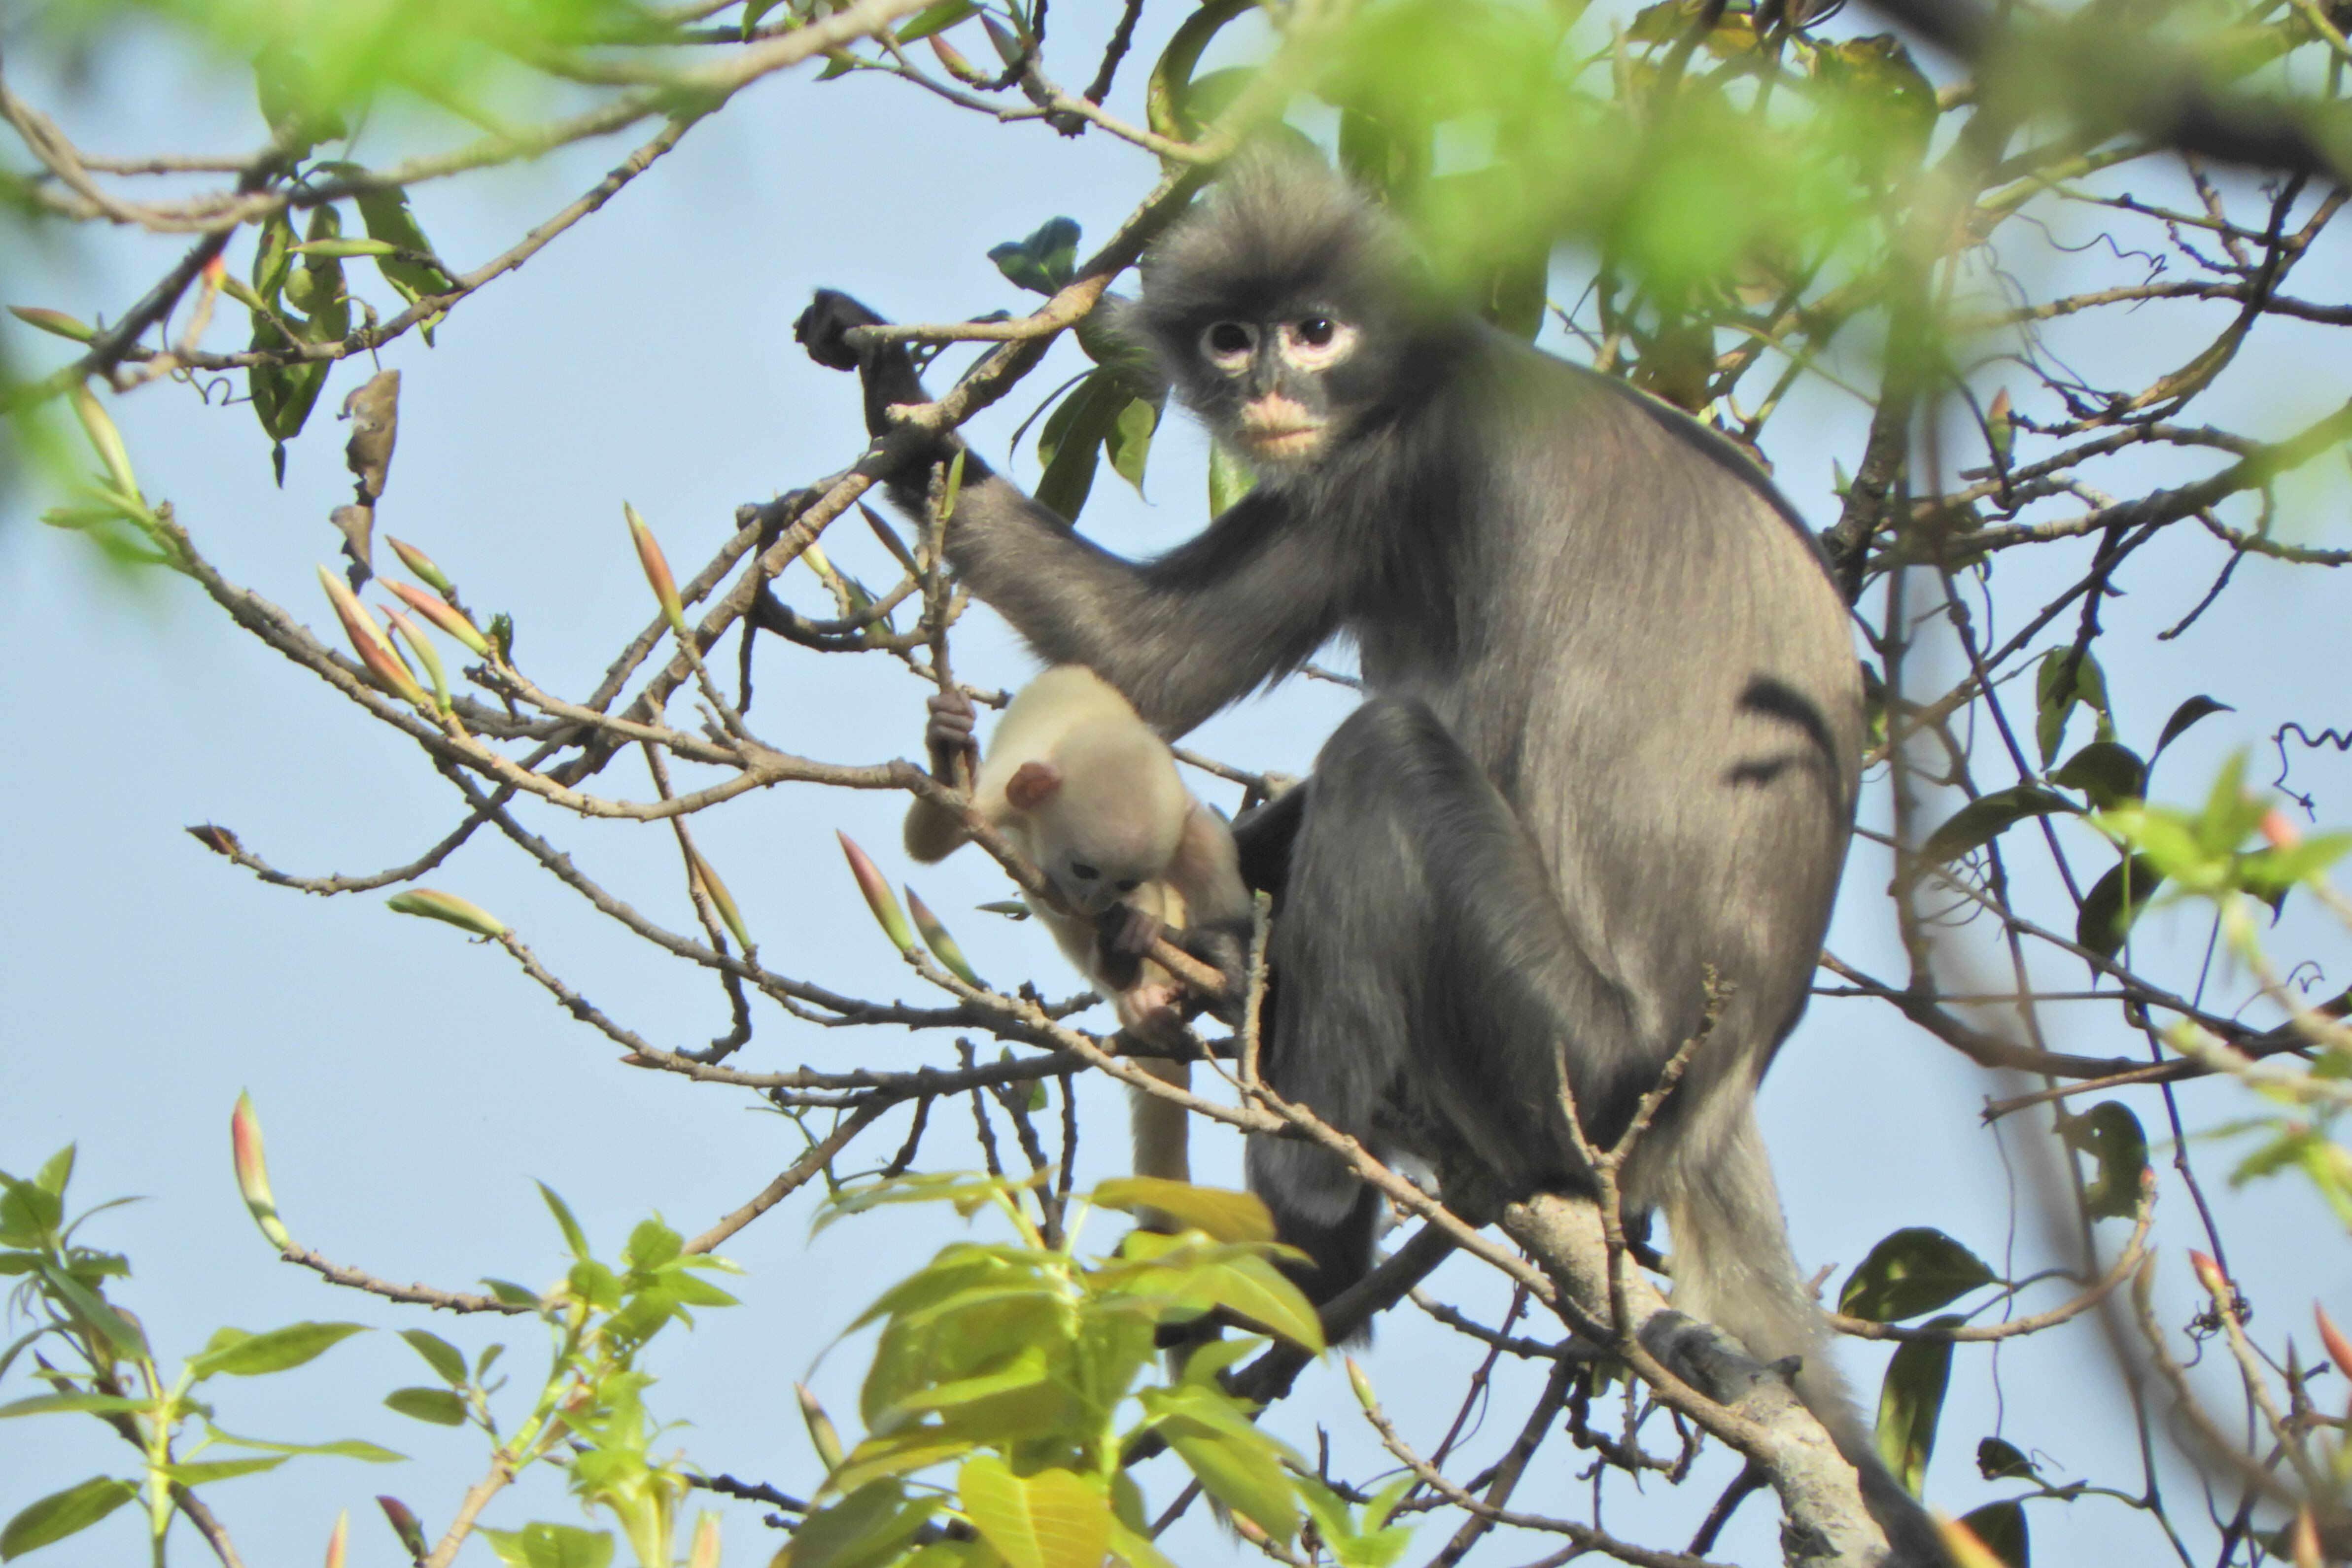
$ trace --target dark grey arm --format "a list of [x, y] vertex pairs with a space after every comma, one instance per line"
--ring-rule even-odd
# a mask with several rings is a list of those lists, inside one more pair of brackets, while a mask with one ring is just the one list
[[[1088, 666], [1125, 694], [1149, 722], [1173, 737], [1265, 681], [1296, 667], [1335, 630], [1345, 608], [1337, 563], [1307, 536], [1290, 508], [1274, 496], [1254, 493], [1216, 520], [1204, 533], [1160, 558], [1139, 565], [1110, 553], [1074, 534], [1067, 523], [1001, 477], [966, 449], [963, 479], [946, 541], [949, 558], [971, 590], [1011, 622], [1042, 659]], [[870, 432], [889, 431], [888, 406], [928, 400], [906, 348], [895, 343], [852, 351], [843, 336], [849, 327], [877, 323], [879, 317], [843, 294], [823, 290], [795, 327], [796, 335], [820, 364], [861, 373]], [[895, 504], [919, 512], [930, 466], [958, 448], [950, 437], [937, 451], [918, 454], [904, 472], [885, 477]]]

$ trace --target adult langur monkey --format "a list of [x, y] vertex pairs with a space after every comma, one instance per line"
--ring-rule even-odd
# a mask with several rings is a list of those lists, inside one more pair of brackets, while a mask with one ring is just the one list
[[[1193, 539], [1153, 561], [1130, 563], [1091, 544], [968, 452], [946, 550], [961, 578], [1049, 661], [1091, 667], [1170, 736], [1297, 668], [1328, 638], [1352, 637], [1370, 696], [1328, 740], [1309, 783], [1242, 833], [1245, 872], [1274, 865], [1281, 896], [1269, 953], [1279, 993], [1265, 1062], [1270, 1085], [1347, 1131], [1517, 1194], [1592, 1188], [1565, 1125], [1561, 1069], [1591, 1145], [1612, 1144], [1678, 1045], [1702, 1029], [1708, 970], [1734, 987], [1709, 1036], [1625, 1172], [1629, 1202], [1668, 1218], [1677, 1306], [1727, 1329], [1761, 1360], [1802, 1357], [1798, 1390], [1855, 1464], [1900, 1564], [1942, 1563], [1931, 1526], [1882, 1468], [1831, 1359], [1825, 1322], [1794, 1261], [1752, 1106], [1758, 1079], [1803, 1009], [1851, 830], [1864, 731], [1859, 672], [1843, 605], [1805, 529], [1746, 457], [1686, 416], [1496, 331], [1430, 296], [1397, 229], [1345, 182], [1306, 158], [1259, 153], [1240, 162], [1143, 259], [1141, 297], [1119, 324], [1153, 345], [1180, 397], [1256, 472], [1256, 488]], [[1367, 1268], [1381, 1204], [1330, 1154], [1304, 1142], [1259, 1139], [1249, 1149], [1249, 1178], [1334, 1294]], [[854, 300], [822, 292], [795, 330], [820, 363], [863, 372], [869, 429], [887, 432], [889, 405], [927, 400], [903, 346], [850, 347], [843, 331], [879, 320]], [[887, 479], [897, 504], [917, 510], [946, 439]]]

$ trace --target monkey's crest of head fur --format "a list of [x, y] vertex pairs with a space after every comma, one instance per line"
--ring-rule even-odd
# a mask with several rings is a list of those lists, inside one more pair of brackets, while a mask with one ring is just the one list
[[1346, 178], [1302, 153], [1262, 148], [1240, 155], [1208, 192], [1152, 247], [1139, 266], [1144, 292], [1135, 313], [1138, 325], [1171, 348], [1189, 349], [1198, 328], [1246, 304], [1319, 303], [1366, 317], [1385, 314], [1403, 302], [1411, 272], [1410, 249], [1396, 224]]

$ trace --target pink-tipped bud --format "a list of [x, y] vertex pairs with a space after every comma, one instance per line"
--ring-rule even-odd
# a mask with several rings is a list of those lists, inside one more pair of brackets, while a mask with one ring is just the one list
[[339, 1510], [338, 1518], [331, 1531], [325, 1556], [325, 1568], [344, 1568], [347, 1544], [349, 1520], [349, 1510]]
[[10, 306], [10, 313], [36, 329], [69, 340], [86, 343], [94, 340], [95, 329], [63, 312], [44, 308]]
[[986, 74], [978, 70], [964, 55], [940, 35], [933, 34], [927, 41], [942, 66], [951, 76], [969, 85], [979, 85], [989, 79]]
[[2352, 1343], [2333, 1322], [2323, 1308], [2315, 1302], [2314, 1310], [2319, 1333], [2329, 1359], [2340, 1374], [2352, 1379]]
[[440, 921], [493, 940], [505, 934], [507, 925], [467, 900], [431, 889], [413, 889], [386, 900], [387, 907], [396, 912]]
[[754, 946], [740, 910], [727, 887], [709, 862], [698, 850], [689, 847], [688, 853], [690, 858], [692, 871], [722, 921], [742, 949], [749, 952]]
[[268, 1181], [261, 1131], [248, 1094], [241, 1092], [232, 1114], [232, 1142], [235, 1174], [242, 1198], [265, 1238], [283, 1253], [296, 1245], [278, 1215]]
[[74, 386], [69, 397], [91, 446], [100, 458], [114, 486], [124, 498], [143, 507], [143, 501], [121, 434], [86, 382]]
[[383, 584], [411, 608], [478, 657], [491, 658], [492, 645], [465, 615], [444, 601], [406, 584], [384, 580]]
[[445, 713], [450, 710], [451, 697], [444, 668], [429, 637], [411, 620], [398, 610], [387, 605], [384, 609], [386, 616], [402, 640], [405, 642], [425, 669], [434, 690], [436, 710]]
[[2308, 1506], [2299, 1509], [2290, 1531], [2289, 1543], [2294, 1568], [2324, 1568], [2325, 1563], [2316, 1522]]
[[1029, 52], [1026, 40], [992, 16], [982, 14], [982, 21], [992, 46], [1008, 68], [1021, 67], [1029, 59]]
[[375, 1500], [412, 1560], [422, 1561], [430, 1551], [421, 1522], [414, 1512], [399, 1499], [387, 1495], [378, 1495]]
[[912, 953], [916, 942], [900, 906], [883, 876], [866, 853], [845, 834], [835, 833], [867, 904], [887, 937], [902, 953]]
[[2194, 1271], [2200, 1284], [2218, 1303], [2227, 1303], [2234, 1300], [2234, 1289], [2222, 1268], [2213, 1258], [2200, 1251], [2190, 1249], [2189, 1255]]
[[1376, 1396], [1366, 1372], [1353, 1357], [1345, 1357], [1343, 1362], [1350, 1386], [1360, 1405], [1369, 1413], [1377, 1407]]
[[905, 889], [907, 900], [915, 925], [927, 945], [942, 964], [958, 977], [975, 988], [986, 989], [985, 984], [979, 978], [952, 936], [909, 884]]
[[2260, 831], [2264, 839], [2274, 847], [2282, 849], [2294, 847], [2303, 840], [2302, 830], [2281, 810], [2274, 806], [2266, 812], [2260, 824]]
[[441, 595], [455, 594], [453, 583], [430, 557], [412, 544], [387, 535], [385, 542], [412, 574]]
[[718, 1514], [706, 1511], [699, 1514], [692, 1538], [687, 1568], [720, 1568], [720, 1520]]
[[421, 708], [432, 706], [420, 685], [395, 653], [382, 629], [341, 579], [323, 566], [318, 567], [319, 576], [355, 652], [374, 685]]
[[673, 574], [656, 541], [633, 505], [624, 501], [625, 517], [648, 584], [652, 587], [666, 620], [682, 643], [689, 638], [682, 605]]
[[844, 1461], [844, 1451], [835, 1428], [815, 1395], [805, 1384], [795, 1383], [794, 1387], [813, 1446], [821, 1462], [829, 1474], [838, 1469]]

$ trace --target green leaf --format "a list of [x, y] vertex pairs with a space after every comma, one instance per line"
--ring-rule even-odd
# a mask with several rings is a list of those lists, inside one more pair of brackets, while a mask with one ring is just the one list
[[61, 1200], [75, 1163], [76, 1145], [69, 1143], [46, 1161], [34, 1178], [34, 1186]]
[[1202, 1186], [1150, 1176], [1130, 1176], [1106, 1180], [1094, 1188], [1093, 1200], [1097, 1205], [1127, 1212], [1150, 1207], [1185, 1226], [1202, 1231], [1222, 1243], [1269, 1243], [1276, 1237], [1273, 1219], [1263, 1200], [1252, 1193]]
[[1045, 468], [1034, 498], [1066, 521], [1076, 521], [1090, 491], [1102, 445], [1111, 433], [1131, 395], [1115, 373], [1100, 370], [1088, 374], [1045, 420], [1040, 432], [1038, 451]]
[[271, 1470], [285, 1463], [290, 1456], [277, 1455], [231, 1460], [171, 1463], [160, 1468], [170, 1479], [193, 1487]]
[[2077, 921], [2076, 942], [2103, 957], [2112, 958], [2121, 949], [2130, 931], [2163, 879], [2152, 856], [2133, 855], [2105, 873], [2084, 897]]
[[95, 1414], [120, 1414], [152, 1410], [154, 1401], [142, 1398], [85, 1393], [61, 1393], [26, 1398], [0, 1406], [0, 1420], [51, 1413], [81, 1412]]
[[903, 44], [919, 41], [956, 25], [976, 14], [978, 7], [971, 0], [940, 0], [900, 26], [896, 34], [897, 41]]
[[187, 1364], [188, 1374], [198, 1382], [215, 1375], [254, 1376], [270, 1374], [304, 1364], [354, 1334], [367, 1331], [367, 1325], [344, 1322], [301, 1322], [271, 1331], [248, 1336], [191, 1359]]
[[430, 1424], [452, 1426], [462, 1425], [466, 1418], [466, 1405], [460, 1395], [449, 1389], [407, 1387], [396, 1390], [385, 1396], [383, 1404], [394, 1411]]
[[1015, 1476], [1003, 1460], [990, 1453], [969, 1459], [959, 1473], [958, 1490], [963, 1510], [985, 1541], [1014, 1568], [1099, 1568], [1109, 1548], [1112, 1517], [1107, 1498], [1068, 1469], [1048, 1468], [1024, 1478]]
[[2022, 784], [1986, 793], [1960, 808], [1930, 834], [1922, 847], [1922, 857], [1937, 863], [1950, 861], [1982, 846], [2020, 820], [2060, 812], [2075, 813], [2081, 809], [2067, 798], [2032, 784]]
[[2079, 751], [2060, 768], [2049, 775], [2052, 783], [2084, 792], [2096, 809], [2110, 809], [2141, 798], [2145, 795], [2147, 766], [2136, 752], [2114, 741], [2095, 741]]
[[999, 244], [987, 253], [1004, 278], [1024, 289], [1051, 297], [1068, 283], [1075, 271], [1076, 245], [1081, 232], [1079, 224], [1067, 217], [1055, 217], [1022, 240]]
[[2275, 906], [2292, 888], [2319, 877], [2352, 848], [2352, 834], [2336, 833], [2314, 836], [2292, 846], [2261, 850], [2244, 858], [2237, 868], [2245, 889]]
[[1299, 1520], [1296, 1493], [1286, 1471], [1276, 1461], [1268, 1445], [1254, 1445], [1229, 1435], [1176, 1422], [1163, 1428], [1170, 1443], [1210, 1494], [1235, 1512], [1247, 1517], [1285, 1544], [1296, 1537]]
[[2150, 760], [2150, 765], [2180, 735], [2201, 720], [2216, 713], [2235, 711], [2234, 707], [2200, 693], [2183, 701], [2167, 721]]
[[1130, 1527], [1114, 1517], [1110, 1532], [1109, 1548], [1112, 1557], [1132, 1568], [1176, 1568], [1176, 1564], [1159, 1549], [1148, 1534]]
[[307, 241], [295, 247], [293, 251], [299, 256], [320, 256], [344, 259], [388, 255], [394, 248], [390, 243], [377, 239], [335, 238], [317, 241]]
[[1105, 439], [1105, 450], [1115, 470], [1142, 495], [1145, 468], [1153, 436], [1161, 415], [1159, 401], [1137, 397], [1129, 402], [1118, 416]]
[[583, 1231], [565, 1202], [544, 1182], [537, 1184], [546, 1204], [559, 1224], [570, 1252], [575, 1258], [585, 1259], [590, 1257], [590, 1249]]
[[485, 1277], [480, 1281], [495, 1299], [505, 1304], [536, 1310], [541, 1304], [541, 1299], [539, 1293], [512, 1281]]
[[1263, 1257], [1235, 1256], [1199, 1269], [1189, 1280], [1191, 1287], [1248, 1321], [1318, 1354], [1325, 1347], [1318, 1315], [1295, 1284]]
[[92, 1324], [119, 1352], [133, 1358], [143, 1358], [150, 1353], [142, 1331], [137, 1324], [120, 1313], [97, 1292], [81, 1282], [68, 1270], [56, 1266], [44, 1258], [36, 1269], [47, 1289], [71, 1307], [77, 1314]]
[[908, 1500], [903, 1489], [896, 1480], [881, 1479], [860, 1487], [836, 1503], [808, 1516], [772, 1562], [770, 1568], [866, 1568], [895, 1558], [934, 1510], [934, 1500], [927, 1497]]
[[336, 1440], [319, 1444], [293, 1444], [243, 1437], [215, 1428], [211, 1428], [211, 1436], [215, 1441], [233, 1446], [292, 1456], [319, 1456], [346, 1458], [371, 1463], [404, 1462], [407, 1456], [367, 1441], [355, 1439]]
[[429, 1331], [418, 1329], [400, 1331], [400, 1335], [432, 1368], [436, 1373], [453, 1385], [463, 1385], [467, 1380], [467, 1363], [462, 1352], [444, 1340]]
[[649, 1271], [658, 1269], [683, 1255], [683, 1238], [657, 1218], [648, 1218], [634, 1227], [623, 1255], [633, 1269]]
[[1997, 1279], [1993, 1271], [1965, 1247], [1939, 1230], [1929, 1227], [1905, 1227], [1884, 1237], [1852, 1273], [1840, 1294], [1840, 1311], [1874, 1322], [1895, 1322], [1935, 1310]]
[[1005, 1367], [984, 1373], [944, 1382], [902, 1395], [875, 1419], [876, 1428], [893, 1432], [911, 1416], [935, 1412], [944, 1419], [947, 1436], [973, 1442], [1003, 1442], [1024, 1436], [1049, 1435], [1067, 1418], [1075, 1393], [1055, 1372], [1042, 1346], [1032, 1344], [1022, 1349]]
[[0, 1239], [13, 1246], [37, 1247], [55, 1233], [63, 1216], [60, 1195], [43, 1187], [37, 1182], [26, 1182], [0, 1172]]
[[476, 1532], [487, 1539], [505, 1568], [609, 1568], [615, 1544], [610, 1532], [535, 1521], [513, 1531], [481, 1529]]
[[[1953, 1344], [1948, 1340], [1904, 1342], [1891, 1358], [1882, 1388], [1876, 1428], [1876, 1447], [1891, 1472], [1915, 1496], [1919, 1496], [1949, 1377]], [[1955, 1316], [1931, 1320], [1928, 1328], [1955, 1327], [1962, 1321]]]
[[961, 1459], [976, 1446], [965, 1440], [942, 1440], [930, 1429], [919, 1428], [903, 1435], [868, 1438], [849, 1452], [839, 1469], [827, 1479], [831, 1488], [851, 1493], [873, 1481], [911, 1474], [950, 1459]]
[[1958, 1521], [2007, 1568], [2030, 1568], [2031, 1560], [2028, 1527], [2021, 1502], [2011, 1500], [1985, 1505], [1968, 1513]]
[[2076, 660], [2071, 648], [2053, 648], [2043, 657], [2037, 670], [2037, 741], [2044, 767], [2055, 757], [2074, 704], [2090, 705], [2104, 720], [2109, 710], [2104, 675], [2095, 657], [2086, 652]]
[[137, 1495], [138, 1488], [131, 1482], [106, 1477], [97, 1477], [43, 1498], [18, 1511], [0, 1531], [0, 1562], [5, 1562], [70, 1536], [100, 1521]]
[[2016, 1479], [2033, 1479], [2038, 1478], [2038, 1468], [2022, 1450], [1997, 1436], [1989, 1436], [1979, 1441], [1977, 1452], [1977, 1461], [1980, 1475], [1987, 1480]]
[[2096, 1177], [2084, 1188], [2085, 1211], [2094, 1218], [2133, 1217], [2138, 1210], [2144, 1176], [2149, 1166], [2146, 1132], [2135, 1114], [2119, 1100], [2100, 1102], [2078, 1116], [2060, 1116], [2060, 1131], [2069, 1145], [2091, 1154], [2096, 1163]]
[[1360, 1526], [1347, 1501], [1313, 1477], [1297, 1477], [1294, 1481], [1299, 1499], [1314, 1520], [1333, 1558], [1344, 1568], [1391, 1568], [1409, 1545], [1412, 1532], [1410, 1527], [1387, 1525], [1387, 1521], [1415, 1481], [1409, 1474], [1396, 1478], [1366, 1502]]
[[1255, 474], [1221, 442], [1211, 442], [1208, 484], [1210, 510], [1213, 517], [1221, 515], [1248, 494], [1255, 484]]
[[[436, 252], [415, 216], [404, 187], [368, 189], [352, 198], [370, 237], [389, 247], [430, 257]], [[379, 254], [376, 258], [377, 271], [405, 302], [413, 305], [423, 296], [443, 294], [456, 288], [454, 281], [439, 268], [422, 261]], [[429, 348], [432, 344], [434, 330], [445, 313], [436, 311], [420, 323], [420, 331]], [[366, 173], [357, 164], [323, 163], [321, 169], [344, 173]]]

